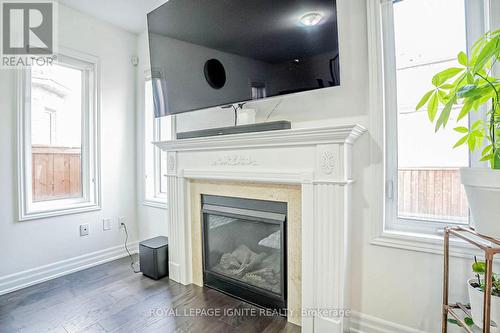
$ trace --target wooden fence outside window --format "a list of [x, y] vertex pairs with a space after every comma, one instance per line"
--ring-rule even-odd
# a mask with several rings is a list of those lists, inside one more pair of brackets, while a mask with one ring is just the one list
[[81, 153], [81, 149], [72, 147], [36, 146], [32, 146], [32, 188], [34, 201], [42, 201], [55, 199], [81, 197], [82, 196]]
[[450, 221], [467, 223], [469, 214], [466, 196], [463, 186], [461, 185], [459, 171], [458, 169], [398, 169], [398, 209], [400, 217], [436, 220], [450, 220]]

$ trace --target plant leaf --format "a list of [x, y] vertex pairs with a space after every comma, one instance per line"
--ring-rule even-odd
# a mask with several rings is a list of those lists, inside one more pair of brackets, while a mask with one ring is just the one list
[[500, 43], [500, 36], [496, 36], [498, 37], [493, 38], [489, 41], [486, 44], [482, 49], [480, 53], [478, 54], [474, 64], [473, 72], [476, 73], [481, 70], [492, 57], [495, 56], [496, 52], [498, 52], [498, 47]]
[[454, 130], [460, 133], [467, 133], [469, 132], [468, 128], [464, 127], [458, 127], [454, 128]]
[[472, 269], [474, 273], [481, 274], [483, 274], [485, 271], [485, 263], [483, 262], [474, 262], [472, 265]]
[[480, 128], [482, 125], [483, 127], [483, 120], [480, 119], [476, 121], [471, 125], [471, 129], [473, 130], [476, 130]]
[[473, 326], [474, 324], [473, 320], [471, 320], [473, 319], [469, 317], [465, 317], [464, 320], [465, 324], [468, 326]]
[[483, 149], [482, 154], [483, 156], [487, 154], [491, 151], [492, 151], [493, 147], [491, 144], [489, 145], [488, 145]]
[[460, 73], [464, 71], [464, 68], [451, 67], [451, 68], [446, 69], [436, 74], [432, 79], [432, 84], [437, 87], [438, 87], [445, 82], [450, 79], [454, 77]]
[[474, 151], [476, 146], [476, 137], [473, 135], [469, 135], [468, 138], [468, 144], [470, 151]]
[[438, 99], [437, 92], [434, 92], [431, 97], [429, 101], [427, 110], [428, 112], [429, 119], [433, 122], [435, 118], [438, 108]]
[[482, 139], [484, 138], [484, 134], [483, 131], [479, 130], [473, 130], [475, 131], [471, 132], [472, 135], [481, 140]]
[[474, 83], [474, 79], [473, 75], [469, 72], [466, 76], [467, 76], [467, 82], [468, 84], [472, 84]]
[[416, 108], [416, 110], [418, 110], [424, 106], [427, 102], [431, 96], [434, 92], [434, 90], [431, 90], [425, 94], [417, 105]]
[[455, 85], [451, 84], [444, 84], [439, 87], [441, 89], [451, 89], [455, 87]]
[[[464, 323], [469, 327], [474, 325], [473, 319], [469, 317], [465, 317], [464, 319]], [[459, 322], [458, 320], [452, 318], [448, 318], [447, 321], [448, 323], [453, 324], [458, 326], [462, 326]]]
[[457, 141], [453, 147], [454, 149], [462, 145], [467, 141], [468, 137], [468, 135], [467, 135], [463, 137]]
[[474, 84], [466, 84], [457, 91], [457, 96], [460, 98], [468, 97], [469, 96], [464, 96], [471, 91], [472, 91], [478, 87]]
[[446, 104], [449, 100], [450, 99], [448, 95], [444, 90], [440, 90], [439, 88], [438, 93], [438, 97], [440, 98], [437, 100], [443, 104]]
[[472, 104], [473, 109], [476, 111], [478, 111], [480, 104], [478, 101], [479, 100], [474, 100], [471, 99], [472, 102], [473, 100]]
[[457, 120], [461, 120], [463, 118], [471, 111], [472, 107], [473, 104], [471, 102], [467, 101], [466, 101], [463, 106], [458, 116]]
[[468, 63], [468, 58], [466, 54], [463, 51], [459, 53], [457, 59], [458, 57], [458, 62], [462, 65], [466, 67], [467, 67]]
[[464, 72], [458, 76], [457, 77], [452, 83], [452, 84], [455, 88], [455, 90], [457, 90], [462, 86], [466, 84], [467, 82], [465, 79], [467, 75], [468, 72]]
[[479, 160], [482, 162], [487, 161], [491, 161], [494, 157], [494, 155], [492, 154], [486, 154], [488, 155], [483, 155], [481, 159]]
[[452, 99], [448, 101], [448, 102], [443, 109], [438, 120], [436, 124], [435, 131], [439, 130], [441, 126], [445, 127], [449, 119], [449, 118], [452, 108], [456, 101], [456, 97], [453, 97]]

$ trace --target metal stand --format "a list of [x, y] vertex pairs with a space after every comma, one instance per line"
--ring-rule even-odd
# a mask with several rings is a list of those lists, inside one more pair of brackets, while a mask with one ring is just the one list
[[[470, 327], [461, 319], [456, 310], [460, 310], [470, 316], [470, 310], [461, 303], [449, 304], [448, 300], [449, 280], [449, 244], [450, 234], [464, 240], [484, 251], [485, 257], [485, 283], [483, 311], [483, 333], [490, 333], [491, 304], [492, 274], [493, 258], [495, 254], [500, 253], [500, 242], [490, 237], [478, 234], [473, 229], [458, 226], [454, 227], [445, 228], [444, 245], [444, 268], [443, 291], [442, 324], [442, 333], [448, 333], [448, 314], [457, 320], [461, 327], [470, 333], [474, 333]], [[487, 242], [482, 244], [482, 241]]]

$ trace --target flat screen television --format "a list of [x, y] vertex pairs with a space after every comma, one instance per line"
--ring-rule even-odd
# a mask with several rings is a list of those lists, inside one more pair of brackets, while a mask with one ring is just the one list
[[155, 113], [157, 117], [247, 101], [268, 98], [340, 85], [339, 55], [336, 0], [171, 0], [148, 14], [148, 22], [151, 74], [155, 107]]

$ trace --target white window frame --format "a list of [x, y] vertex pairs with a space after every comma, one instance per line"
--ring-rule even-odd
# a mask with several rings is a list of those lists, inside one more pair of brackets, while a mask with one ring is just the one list
[[57, 199], [37, 202], [33, 202], [32, 183], [31, 123], [31, 72], [29, 67], [18, 71], [17, 90], [18, 116], [18, 182], [19, 204], [19, 220], [24, 221], [92, 211], [101, 209], [100, 155], [99, 108], [100, 104], [99, 83], [99, 58], [73, 50], [60, 48], [60, 52], [57, 56], [57, 61], [61, 61], [66, 66], [73, 67], [84, 70], [82, 121], [82, 148], [81, 152], [82, 174], [82, 197]]
[[[141, 107], [142, 112], [141, 114], [143, 125], [143, 143], [144, 159], [143, 168], [144, 172], [143, 197], [143, 204], [147, 206], [164, 209], [168, 209], [167, 193], [161, 191], [161, 178], [167, 176], [162, 174], [161, 169], [161, 149], [153, 146], [149, 155], [146, 148], [147, 132], [146, 133], [147, 123], [145, 105], [146, 97], [144, 96]], [[155, 118], [153, 121], [153, 141], [161, 141], [161, 131], [160, 118]], [[142, 90], [142, 94], [145, 94], [144, 88], [147, 83], [152, 80], [153, 74], [151, 70], [146, 70], [144, 74], [144, 79], [141, 88]], [[170, 116], [171, 118], [170, 123], [172, 136], [176, 131], [176, 127], [175, 116]], [[152, 169], [148, 167], [147, 160], [153, 160], [153, 165]]]
[[[373, 139], [371, 146], [371, 161], [373, 168], [373, 182], [371, 196], [374, 207], [373, 217], [376, 219], [372, 225], [372, 244], [435, 253], [442, 253], [442, 229], [445, 223], [422, 220], [399, 219], [397, 215], [397, 112], [395, 54], [392, 0], [369, 0], [367, 4], [370, 96], [370, 126]], [[472, 42], [490, 28], [489, 15], [490, 0], [464, 0], [466, 4], [466, 13], [467, 45], [469, 49]], [[467, 255], [474, 252], [468, 246], [459, 242], [454, 244], [455, 249], [450, 252], [454, 255]], [[479, 160], [478, 156], [472, 153], [469, 158], [473, 166], [483, 166], [485, 163], [473, 162]], [[471, 122], [475, 121], [474, 117], [482, 117], [471, 114]], [[379, 153], [382, 146], [383, 152]], [[383, 158], [379, 158], [381, 153]]]

